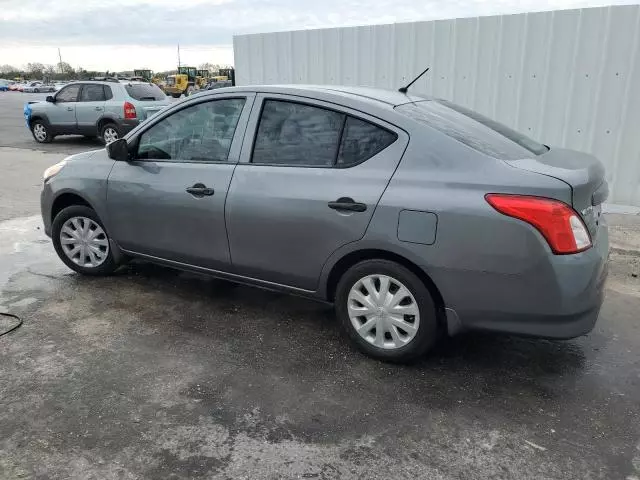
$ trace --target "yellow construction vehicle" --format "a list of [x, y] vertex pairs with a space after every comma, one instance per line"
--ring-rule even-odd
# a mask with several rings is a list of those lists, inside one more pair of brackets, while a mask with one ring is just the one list
[[139, 78], [143, 81], [151, 83], [153, 78], [153, 73], [151, 70], [147, 69], [135, 69], [134, 72], [134, 76], [135, 78]]
[[204, 69], [206, 70], [197, 70], [197, 82], [198, 86], [202, 89], [206, 87], [210, 80], [210, 74], [209, 70]]
[[183, 93], [186, 97], [192, 94], [199, 88], [199, 84], [197, 82], [197, 69], [194, 67], [178, 67], [177, 74], [169, 75], [167, 78], [164, 88], [165, 93], [174, 97], [175, 98], [179, 98]]

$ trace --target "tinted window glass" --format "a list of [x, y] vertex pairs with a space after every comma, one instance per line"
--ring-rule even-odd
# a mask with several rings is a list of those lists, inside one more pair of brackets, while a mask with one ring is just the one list
[[72, 85], [65, 87], [59, 91], [55, 98], [57, 102], [75, 102], [77, 101], [80, 85]]
[[234, 134], [245, 100], [241, 99], [222, 99], [199, 104], [183, 109], [164, 119], [147, 130], [140, 137], [137, 157], [141, 159], [174, 160], [179, 161], [226, 161]]
[[[546, 147], [512, 130], [505, 126], [457, 105], [452, 109], [450, 102], [438, 101], [423, 101], [406, 104], [396, 107], [398, 111], [447, 135], [487, 155], [504, 160], [512, 160], [526, 158], [548, 151]], [[527, 143], [528, 147], [523, 144]]]
[[506, 137], [510, 140], [525, 148], [536, 155], [542, 154], [548, 151], [548, 147], [500, 123], [473, 111], [448, 101], [440, 100], [440, 103], [468, 117], [481, 123]]
[[167, 97], [158, 86], [153, 84], [140, 83], [142, 84], [129, 84], [125, 85], [125, 89], [130, 97], [136, 100], [143, 101], [150, 101], [163, 100]]
[[103, 84], [103, 88], [105, 93], [105, 99], [108, 100], [112, 99], [113, 97], [112, 91], [110, 86], [104, 85]]
[[360, 163], [375, 155], [384, 149], [396, 140], [396, 134], [365, 121], [348, 116], [343, 134], [339, 153], [337, 161], [338, 166], [346, 167]]
[[103, 85], [98, 84], [85, 84], [82, 89], [80, 96], [80, 102], [102, 101], [106, 100], [104, 93]]
[[339, 138], [344, 118], [343, 114], [317, 107], [284, 101], [267, 100], [264, 104], [256, 137], [252, 159], [253, 163], [301, 166], [333, 166], [337, 151]]

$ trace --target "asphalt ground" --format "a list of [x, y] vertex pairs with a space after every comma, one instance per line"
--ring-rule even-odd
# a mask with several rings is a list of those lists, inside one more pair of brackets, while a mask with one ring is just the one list
[[321, 304], [142, 263], [133, 263], [111, 278], [84, 278], [70, 271], [57, 259], [49, 239], [42, 234], [38, 200], [42, 170], [68, 154], [98, 146], [80, 138], [62, 138], [49, 145], [36, 145], [22, 123], [22, 101], [35, 95], [0, 92], [0, 145], [16, 147], [0, 149], [0, 309], [19, 315], [25, 323], [11, 334], [0, 337], [0, 479], [48, 479], [290, 479], [640, 479], [640, 279], [640, 258], [633, 249], [636, 218], [609, 216], [614, 228], [626, 233], [626, 247], [612, 252], [605, 304], [593, 333], [571, 341], [548, 341], [487, 334], [464, 334], [446, 341], [414, 366], [381, 364], [354, 351], [340, 333], [331, 309]]

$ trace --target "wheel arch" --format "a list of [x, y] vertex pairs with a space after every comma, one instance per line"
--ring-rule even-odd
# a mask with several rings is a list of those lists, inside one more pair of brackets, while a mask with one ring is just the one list
[[119, 123], [116, 118], [108, 115], [104, 115], [106, 116], [103, 116], [98, 120], [96, 124], [97, 130], [98, 135], [100, 135], [103, 127], [107, 124], [112, 123], [117, 126], [118, 126]]
[[43, 122], [49, 128], [51, 128], [51, 125], [49, 121], [48, 116], [44, 113], [39, 112], [35, 113], [32, 112], [30, 116], [29, 117], [29, 126], [31, 129], [34, 122], [39, 120]]
[[52, 203], [51, 214], [51, 221], [52, 223], [58, 213], [69, 206], [80, 205], [86, 206], [97, 212], [96, 210], [90, 202], [86, 200], [86, 198], [76, 192], [70, 191], [65, 191], [57, 195]]
[[346, 254], [334, 263], [329, 272], [324, 283], [324, 290], [323, 295], [330, 303], [335, 300], [336, 289], [340, 279], [345, 272], [354, 265], [365, 260], [374, 260], [379, 259], [393, 261], [405, 267], [417, 276], [423, 283], [431, 295], [436, 306], [439, 325], [445, 328], [447, 327], [447, 323], [444, 298], [435, 283], [425, 270], [404, 256], [391, 251], [373, 248], [354, 250]]

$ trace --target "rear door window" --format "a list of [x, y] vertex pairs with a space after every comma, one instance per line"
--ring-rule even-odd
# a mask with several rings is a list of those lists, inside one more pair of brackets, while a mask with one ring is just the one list
[[141, 84], [126, 84], [125, 89], [130, 97], [136, 100], [143, 101], [156, 101], [163, 100], [167, 97], [157, 85], [153, 84], [139, 83]]
[[82, 102], [97, 102], [106, 100], [103, 85], [97, 84], [85, 84], [82, 89], [79, 101]]
[[336, 158], [345, 115], [341, 113], [323, 108], [294, 102], [275, 100], [265, 100], [262, 111], [253, 150], [252, 163], [261, 164], [299, 166], [319, 166], [330, 167], [334, 165]]

